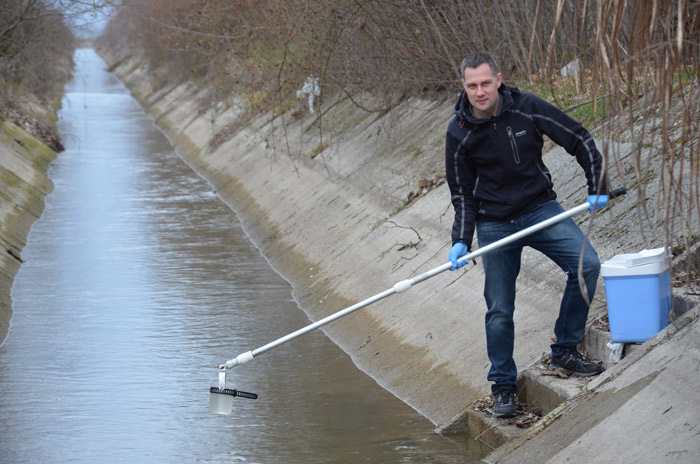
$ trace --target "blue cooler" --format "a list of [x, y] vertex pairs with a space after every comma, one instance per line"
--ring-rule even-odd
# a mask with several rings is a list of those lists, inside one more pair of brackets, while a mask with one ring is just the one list
[[601, 267], [601, 273], [604, 279], [611, 336], [612, 341], [616, 343], [640, 343], [646, 341], [668, 325], [671, 306], [671, 285], [666, 248], [657, 248], [633, 254], [624, 254], [618, 255], [603, 263]]

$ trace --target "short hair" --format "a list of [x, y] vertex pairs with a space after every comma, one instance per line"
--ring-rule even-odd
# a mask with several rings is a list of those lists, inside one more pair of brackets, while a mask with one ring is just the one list
[[474, 52], [467, 55], [462, 62], [461, 67], [461, 75], [463, 79], [465, 75], [465, 68], [469, 68], [474, 69], [485, 63], [488, 64], [494, 76], [500, 72], [498, 66], [492, 55], [484, 52]]

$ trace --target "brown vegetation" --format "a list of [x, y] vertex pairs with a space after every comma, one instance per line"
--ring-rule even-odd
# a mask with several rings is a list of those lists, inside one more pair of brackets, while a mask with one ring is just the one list
[[[700, 145], [698, 136], [700, 127], [700, 0], [651, 0], [638, 2], [573, 0], [525, 0], [516, 2], [419, 0], [407, 2], [388, 0], [141, 0], [122, 7], [102, 38], [128, 51], [142, 51], [159, 71], [164, 84], [186, 80], [198, 82], [209, 91], [209, 100], [202, 104], [246, 102], [251, 112], [279, 116], [293, 106], [298, 91], [310, 75], [319, 79], [321, 91], [317, 106], [342, 96], [369, 112], [382, 112], [410, 97], [453, 98], [459, 89], [459, 64], [467, 51], [484, 50], [496, 55], [508, 82], [516, 82], [553, 100], [588, 125], [600, 127], [599, 138], [632, 143], [636, 151], [633, 172], [625, 172], [612, 146], [602, 146], [610, 171], [626, 185], [638, 187], [643, 224], [664, 224], [666, 244], [692, 238], [700, 209]], [[656, 205], [646, 205], [644, 186], [649, 174], [663, 176], [663, 190]], [[559, 71], [569, 63], [580, 63], [582, 69], [563, 80]], [[642, 155], [651, 148], [657, 156]]]
[[620, 89], [647, 78], [650, 67], [661, 65], [670, 72], [696, 65], [700, 35], [700, 7], [697, 1], [591, 2], [584, 0], [528, 0], [516, 2], [418, 0], [414, 2], [337, 0], [152, 0], [123, 7], [107, 29], [105, 40], [127, 42], [145, 51], [152, 63], [166, 67], [171, 78], [207, 77], [207, 85], [223, 97], [239, 84], [252, 93], [279, 94], [283, 100], [293, 95], [309, 74], [320, 78], [325, 93], [344, 92], [351, 96], [371, 90], [377, 96], [397, 98], [448, 89], [455, 90], [459, 84], [459, 62], [469, 50], [487, 50], [497, 56], [508, 79], [524, 80], [534, 75], [546, 76], [577, 59], [594, 72], [579, 76], [579, 89], [594, 91]]
[[74, 36], [64, 21], [63, 13], [41, 0], [4, 0], [0, 6], [0, 113], [6, 118], [14, 121], [37, 136], [55, 149], [60, 150], [61, 146], [53, 128], [53, 121], [46, 119], [43, 109], [50, 108], [60, 100], [63, 83], [69, 78], [72, 66], [72, 56], [75, 45]]

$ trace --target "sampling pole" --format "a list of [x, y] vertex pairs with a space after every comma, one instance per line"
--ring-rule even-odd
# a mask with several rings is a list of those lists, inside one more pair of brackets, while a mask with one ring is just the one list
[[[405, 291], [415, 284], [422, 282], [452, 268], [452, 264], [448, 262], [415, 277], [398, 282], [388, 289], [375, 295], [282, 337], [254, 350], [243, 353], [219, 366], [219, 369], [227, 369], [252, 361], [255, 357], [303, 335], [396, 293], [400, 293]], [[524, 229], [516, 233], [471, 252], [462, 257], [458, 261], [470, 260], [505, 245], [580, 213], [589, 210], [591, 206], [588, 201], [548, 219]], [[609, 199], [625, 194], [627, 190], [623, 187], [609, 194]]]

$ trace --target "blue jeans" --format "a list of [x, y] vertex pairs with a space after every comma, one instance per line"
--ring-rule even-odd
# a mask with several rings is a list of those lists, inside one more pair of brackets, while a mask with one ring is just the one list
[[[600, 270], [600, 262], [597, 254], [580, 229], [570, 217], [546, 228], [482, 255], [485, 277], [484, 295], [487, 306], [485, 321], [488, 353], [491, 366], [487, 379], [494, 382], [492, 389], [495, 393], [498, 388], [505, 386], [517, 387], [517, 369], [513, 359], [514, 339], [514, 327], [513, 316], [515, 308], [516, 279], [520, 271], [522, 250], [527, 245], [543, 253], [557, 264], [569, 276], [554, 329], [556, 340], [551, 346], [552, 356], [558, 356], [575, 347], [581, 341], [587, 320], [590, 303], [594, 295]], [[564, 211], [558, 201], [550, 201], [511, 221], [479, 221], [476, 225], [479, 246], [482, 247], [556, 215]], [[578, 270], [581, 261], [583, 281], [579, 283]], [[587, 298], [582, 291], [583, 284]]]

